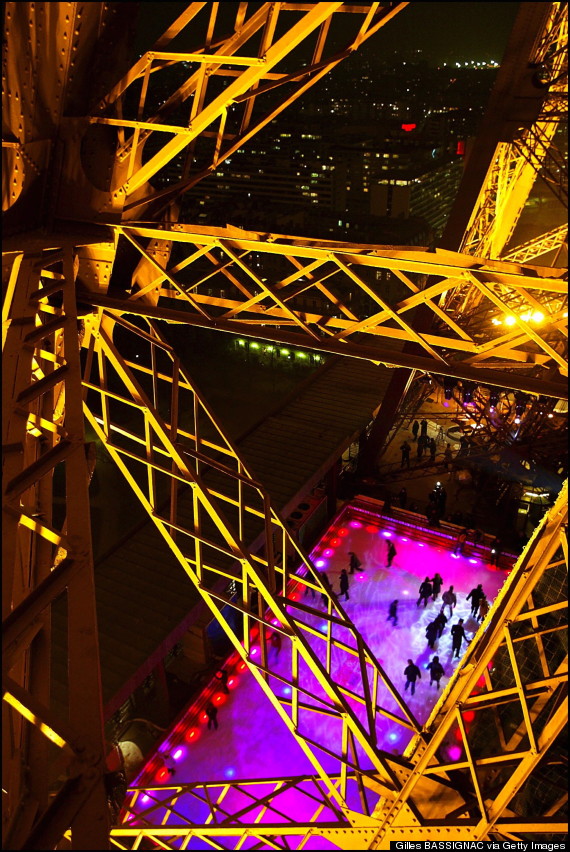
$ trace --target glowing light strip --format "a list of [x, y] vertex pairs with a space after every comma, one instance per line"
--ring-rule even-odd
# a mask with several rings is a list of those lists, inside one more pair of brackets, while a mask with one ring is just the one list
[[60, 736], [50, 727], [42, 721], [14, 696], [8, 692], [4, 692], [3, 699], [25, 718], [38, 727], [43, 734], [56, 745], [62, 748], [67, 745], [66, 741]]

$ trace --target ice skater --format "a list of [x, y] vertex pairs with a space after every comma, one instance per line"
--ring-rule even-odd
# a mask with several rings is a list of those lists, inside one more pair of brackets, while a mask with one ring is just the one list
[[473, 588], [467, 596], [467, 600], [471, 600], [471, 616], [476, 617], [478, 612], [481, 599], [486, 596], [482, 588], [482, 584], [478, 584], [477, 588]]
[[433, 589], [432, 600], [436, 601], [440, 593], [443, 582], [443, 579], [437, 571], [436, 573], [432, 580], [431, 579]]
[[388, 541], [387, 548], [387, 563], [385, 567], [390, 568], [393, 560], [397, 554], [397, 551], [392, 541]]
[[395, 628], [398, 624], [398, 606], [399, 600], [394, 600], [389, 607], [389, 612], [388, 616], [387, 621], [393, 620], [393, 625]]
[[465, 631], [463, 625], [463, 619], [459, 619], [458, 623], [452, 626], [451, 630], [452, 640], [452, 649], [455, 659], [459, 657], [463, 640], [466, 640]]
[[349, 550], [348, 554], [350, 558], [349, 563], [349, 574], [354, 574], [358, 570], [362, 563], [358, 557], [354, 552], [350, 551]]
[[467, 540], [467, 530], [463, 529], [459, 534], [457, 538], [454, 551], [454, 555], [462, 554]]
[[[305, 575], [305, 581], [316, 584], [316, 579], [314, 574], [311, 568], [307, 567], [307, 571]], [[312, 599], [316, 599], [316, 594], [315, 589], [310, 587], [306, 584], [304, 592], [304, 596], [307, 596], [310, 591], [312, 594]]]
[[321, 594], [321, 600], [324, 606], [327, 607], [330, 596], [331, 598], [332, 590], [331, 585], [328, 576], [325, 572], [320, 572], [319, 576], [323, 585], [325, 589]]
[[438, 640], [442, 635], [448, 620], [445, 615], [442, 607], [441, 611], [438, 615], [434, 620], [434, 622], [437, 626], [438, 631], [437, 636]]
[[404, 675], [406, 676], [406, 681], [404, 689], [407, 691], [409, 686], [411, 686], [411, 695], [413, 696], [415, 693], [415, 686], [417, 678], [421, 679], [421, 673], [419, 669], [413, 662], [411, 659], [408, 659], [408, 664], [404, 671]]
[[482, 622], [485, 618], [489, 610], [489, 602], [486, 596], [484, 594], [480, 601], [479, 606], [479, 611], [477, 617], [477, 622]]
[[208, 722], [207, 727], [209, 731], [213, 727], [216, 731], [218, 728], [218, 723], [217, 719], [218, 711], [216, 707], [211, 703], [213, 702], [208, 702], [205, 709], [205, 712], [208, 718]]
[[349, 584], [348, 575], [346, 569], [342, 569], [340, 576], [340, 594], [345, 594], [345, 601], [349, 600]]
[[417, 603], [418, 608], [422, 600], [424, 601], [424, 609], [427, 605], [428, 600], [432, 593], [433, 589], [429, 577], [426, 577], [422, 583], [419, 588], [419, 597]]
[[449, 605], [450, 615], [450, 619], [453, 614], [453, 611], [457, 603], [457, 598], [452, 584], [447, 591], [443, 593], [442, 600], [443, 603], [441, 612], [444, 612], [445, 607]]
[[425, 634], [428, 642], [428, 646], [430, 649], [434, 649], [435, 643], [438, 636], [438, 623], [434, 620], [428, 624]]
[[445, 675], [444, 670], [439, 660], [439, 656], [434, 656], [430, 663], [426, 667], [430, 672], [430, 687], [434, 681], [436, 683], [436, 687], [439, 691], [440, 685], [440, 681], [441, 677]]
[[282, 637], [280, 633], [274, 631], [271, 636], [270, 643], [271, 643], [271, 647], [275, 652], [275, 659], [277, 663], [282, 646]]

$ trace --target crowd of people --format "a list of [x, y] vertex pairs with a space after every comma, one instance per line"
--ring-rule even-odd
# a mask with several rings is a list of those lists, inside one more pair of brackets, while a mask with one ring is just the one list
[[[457, 596], [451, 584], [441, 597], [442, 604], [438, 614], [427, 626], [425, 632], [428, 648], [434, 651], [436, 642], [441, 638], [457, 604]], [[416, 605], [426, 607], [429, 601], [437, 602], [443, 585], [443, 579], [437, 571], [433, 578], [426, 576], [419, 588], [419, 595]], [[489, 610], [489, 602], [480, 583], [466, 595], [466, 600], [471, 602], [471, 617], [478, 623], [483, 621]], [[452, 642], [452, 658], [459, 658], [463, 643], [467, 641], [463, 618], [459, 618], [457, 622], [450, 627]], [[414, 695], [416, 681], [421, 678], [420, 668], [409, 658], [404, 673], [406, 679], [404, 689]], [[435, 655], [426, 667], [430, 672], [430, 685], [434, 682], [439, 690], [441, 677], [445, 675], [439, 656]], [[395, 627], [398, 623], [398, 599], [390, 602], [387, 620], [392, 622]], [[444, 613], [447, 607], [449, 611], [449, 617]]]

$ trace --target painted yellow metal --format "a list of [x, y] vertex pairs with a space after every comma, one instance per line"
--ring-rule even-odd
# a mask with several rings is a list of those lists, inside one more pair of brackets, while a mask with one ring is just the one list
[[[469, 255], [439, 250], [403, 249], [305, 240], [284, 235], [241, 232], [235, 228], [198, 228], [188, 225], [164, 225], [157, 227], [132, 224], [118, 230], [158, 272], [144, 288], [154, 288], [164, 317], [176, 318], [168, 313], [180, 300], [192, 308], [185, 317], [180, 312], [178, 321], [275, 341], [285, 332], [292, 343], [318, 350], [361, 356], [401, 366], [408, 366], [523, 389], [520, 383], [527, 378], [525, 390], [564, 397], [564, 384], [548, 385], [536, 371], [538, 366], [550, 371], [549, 378], [567, 376], [567, 287], [564, 270], [524, 267], [518, 264], [474, 258]], [[471, 333], [472, 317], [438, 306], [440, 294], [463, 293], [466, 286], [480, 297], [479, 310], [487, 316], [486, 324], [478, 326], [476, 340]], [[166, 237], [180, 248], [187, 247], [188, 254], [169, 271], [147, 253], [140, 241]], [[374, 279], [379, 270], [388, 270], [398, 276], [410, 295], [395, 292], [391, 305], [379, 291]], [[418, 333], [406, 318], [418, 305], [426, 305], [432, 312], [438, 330]], [[425, 351], [420, 357], [401, 352], [401, 343], [418, 342]], [[323, 301], [321, 313], [307, 308], [308, 297]], [[231, 297], [211, 295], [213, 288], [221, 290], [231, 281]], [[92, 303], [111, 308], [112, 300], [94, 297]], [[466, 374], [472, 362], [489, 373]], [[427, 276], [422, 290], [413, 276]], [[141, 294], [135, 287], [130, 300], [139, 301]], [[117, 312], [128, 311], [128, 301], [117, 306]], [[539, 326], [534, 322], [539, 307], [543, 316]], [[516, 369], [516, 376], [503, 372], [510, 365]], [[503, 329], [512, 319], [513, 327], [505, 336]], [[521, 373], [525, 368], [534, 372], [530, 378]]]
[[[310, 778], [262, 781], [252, 807], [270, 813], [272, 799], [287, 785], [316, 793], [312, 824], [259, 824], [245, 812], [238, 824], [218, 826], [214, 807], [228, 794], [201, 785], [213, 819], [201, 826], [115, 827], [110, 838], [114, 848], [138, 848], [149, 837], [161, 848], [185, 848], [193, 836], [222, 849], [224, 837], [254, 838], [274, 848], [306, 848], [317, 835], [342, 848], [385, 848], [389, 840], [508, 837], [564, 831], [561, 795], [543, 807], [541, 819], [528, 817], [520, 796], [535, 780], [568, 715], [562, 699], [568, 665], [557, 644], [566, 626], [558, 577], [567, 570], [567, 493], [566, 488], [523, 554], [472, 648], [422, 731], [337, 601], [328, 599], [325, 634], [310, 630], [304, 619], [310, 608], [287, 596], [295, 578], [286, 558], [307, 562], [299, 549], [154, 324], [157, 318], [452, 375], [559, 397], [566, 395], [554, 378], [567, 374], [567, 302], [562, 270], [520, 266], [563, 243], [561, 227], [503, 253], [538, 171], [551, 179], [552, 139], [562, 114], [568, 15], [564, 4], [552, 2], [534, 54], [539, 70], [551, 76], [543, 111], [526, 130], [498, 147], [465, 236], [463, 253], [366, 246], [251, 232], [159, 223], [157, 211], [192, 187], [408, 4], [277, 3], [237, 4], [233, 36], [215, 41], [218, 4], [191, 3], [142, 58], [106, 92], [91, 115], [69, 119], [90, 97], [92, 45], [103, 43], [122, 4], [7, 3], [8, 50], [6, 69], [3, 207], [9, 215], [15, 242], [4, 256], [3, 350], [4, 358], [3, 421], [3, 601], [10, 670], [3, 730], [7, 793], [5, 829], [9, 844], [21, 849], [37, 809], [54, 822], [43, 837], [61, 836], [65, 828], [48, 804], [46, 735], [61, 745], [84, 739], [65, 771], [82, 782], [82, 794], [67, 801], [73, 848], [105, 848], [108, 839], [97, 643], [87, 489], [90, 474], [82, 422], [82, 395], [91, 390], [84, 412], [170, 547], [316, 769]], [[50, 603], [66, 589], [69, 600], [70, 727], [63, 726], [49, 711]], [[270, 687], [266, 640], [270, 628], [292, 645], [291, 701], [278, 698]], [[305, 714], [326, 713], [338, 720], [338, 736], [332, 748], [339, 772], [327, 773], [302, 725]], [[129, 298], [120, 302], [105, 295], [117, 246], [128, 240], [141, 256]], [[152, 116], [145, 115], [147, 94], [157, 72], [181, 61], [198, 65]], [[91, 123], [118, 127], [117, 150], [107, 173], [96, 152], [86, 172], [82, 135]], [[416, 735], [403, 761], [376, 749], [375, 726], [386, 716]], [[356, 39], [341, 52], [325, 57], [334, 15], [362, 15]], [[169, 52], [170, 43], [203, 12], [207, 18], [204, 45], [192, 53]], [[57, 464], [66, 469], [67, 525], [57, 530], [52, 518], [52, 475]], [[157, 193], [147, 182], [186, 149], [181, 178]], [[373, 282], [377, 270], [390, 270], [403, 283], [400, 297], [388, 303]], [[363, 677], [356, 695], [341, 684], [333, 660], [338, 656], [355, 664]], [[113, 332], [119, 325], [150, 358], [139, 365], [122, 352]], [[196, 139], [212, 141], [212, 158], [201, 172], [189, 174]], [[246, 624], [244, 647], [220, 612], [228, 603], [241, 611]], [[287, 65], [288, 56], [312, 34], [315, 41], [311, 63], [300, 68]], [[151, 133], [166, 130], [175, 137], [143, 165], [143, 148]], [[299, 663], [304, 660], [323, 695], [316, 704], [299, 685]], [[121, 98], [140, 79], [142, 87], [135, 119], [123, 119]], [[287, 85], [295, 90], [262, 116], [256, 108], [263, 94]], [[110, 225], [80, 226], [65, 238], [50, 230], [55, 216]], [[412, 311], [425, 304], [437, 323], [430, 332], [416, 330]], [[440, 747], [457, 730], [463, 750], [461, 759], [451, 763]], [[223, 73], [232, 81], [222, 94], [208, 101], [208, 80]], [[169, 113], [192, 98], [187, 126], [170, 124]], [[78, 297], [94, 313], [78, 321], [76, 278], [91, 292]], [[196, 784], [173, 787], [170, 816], [181, 796], [197, 793]], [[349, 786], [360, 789], [362, 814], [346, 807]], [[170, 485], [169, 511], [158, 509], [159, 479]], [[260, 632], [261, 662], [251, 656], [250, 626]], [[400, 345], [414, 341], [425, 352], [406, 361]], [[380, 797], [374, 816], [366, 815], [365, 789]], [[230, 106], [242, 109], [238, 133], [229, 131]], [[349, 707], [354, 696], [368, 710], [364, 724]], [[233, 580], [242, 598], [233, 602], [222, 585]], [[127, 320], [128, 313], [148, 318], [145, 332]], [[188, 254], [168, 268], [172, 244]], [[337, 822], [318, 824], [325, 805], [333, 810]], [[310, 649], [308, 634], [324, 644], [322, 659]], [[221, 283], [231, 288], [231, 298], [206, 292]], [[116, 412], [126, 406], [140, 419], [136, 426]], [[384, 694], [396, 701], [398, 713], [389, 713], [382, 705]], [[374, 768], [365, 770], [355, 755], [360, 746]], [[280, 270], [261, 274], [253, 256]], [[362, 295], [362, 307], [346, 298], [348, 288]], [[127, 222], [135, 213], [148, 215], [150, 223]], [[167, 416], [158, 401], [165, 388], [169, 401]], [[80, 345], [87, 353], [83, 379], [80, 374]], [[263, 616], [266, 606], [280, 623], [276, 627]], [[38, 225], [46, 230], [33, 236], [24, 229]], [[258, 609], [250, 608], [253, 590], [259, 593]], [[485, 731], [488, 749], [481, 751], [480, 730]], [[307, 294], [320, 306], [307, 311]], [[296, 15], [288, 29], [282, 13]]]

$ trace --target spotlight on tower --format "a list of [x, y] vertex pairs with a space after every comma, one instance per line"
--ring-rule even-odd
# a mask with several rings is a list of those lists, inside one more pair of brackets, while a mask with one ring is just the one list
[[473, 395], [475, 392], [477, 385], [473, 382], [464, 381], [462, 384], [462, 388], [463, 404], [471, 404], [473, 400]]
[[455, 379], [451, 377], [444, 377], [444, 396], [446, 400], [450, 400], [453, 395], [453, 391], [457, 383]]

